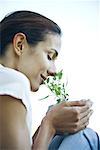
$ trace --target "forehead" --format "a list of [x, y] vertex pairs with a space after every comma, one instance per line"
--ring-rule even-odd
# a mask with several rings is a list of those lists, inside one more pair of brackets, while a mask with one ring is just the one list
[[61, 36], [58, 34], [52, 34], [50, 33], [45, 36], [45, 41], [44, 41], [47, 47], [47, 48], [51, 50], [51, 52], [58, 54], [61, 48]]
[[60, 35], [56, 34], [46, 34], [44, 41], [37, 42], [39, 43], [35, 46], [29, 45], [31, 48], [31, 52], [37, 55], [39, 55], [41, 51], [45, 51], [47, 53], [51, 54], [53, 58], [54, 57], [55, 57], [55, 59], [58, 54], [61, 48], [61, 39]]

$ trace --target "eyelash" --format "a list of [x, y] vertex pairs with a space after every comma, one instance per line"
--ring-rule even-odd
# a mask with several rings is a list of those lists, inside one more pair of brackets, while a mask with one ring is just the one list
[[52, 60], [52, 59], [48, 54], [47, 56], [48, 60]]

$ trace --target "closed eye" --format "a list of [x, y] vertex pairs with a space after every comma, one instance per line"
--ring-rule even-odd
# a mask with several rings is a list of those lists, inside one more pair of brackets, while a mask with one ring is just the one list
[[52, 59], [48, 54], [47, 56], [48, 60], [52, 60]]

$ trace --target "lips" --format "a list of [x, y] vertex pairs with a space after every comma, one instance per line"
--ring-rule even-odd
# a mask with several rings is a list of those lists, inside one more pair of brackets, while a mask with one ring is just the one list
[[41, 78], [42, 76], [43, 80], [46, 80], [48, 78], [42, 74], [41, 73]]
[[48, 78], [46, 77], [42, 74], [41, 75], [41, 80], [42, 78], [41, 84], [45, 83], [43, 82]]

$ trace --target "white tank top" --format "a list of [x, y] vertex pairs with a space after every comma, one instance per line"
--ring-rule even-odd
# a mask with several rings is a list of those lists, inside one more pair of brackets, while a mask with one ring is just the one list
[[31, 143], [32, 141], [32, 113], [31, 102], [31, 98], [30, 94], [31, 92], [30, 87], [30, 83], [27, 77], [23, 74], [13, 69], [6, 67], [5, 67], [0, 64], [0, 95], [9, 95], [14, 97], [18, 99], [21, 99], [24, 106], [26, 107], [27, 111], [27, 115], [26, 119], [28, 128], [29, 129], [30, 137]]

